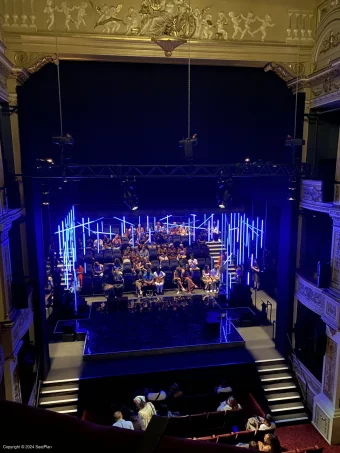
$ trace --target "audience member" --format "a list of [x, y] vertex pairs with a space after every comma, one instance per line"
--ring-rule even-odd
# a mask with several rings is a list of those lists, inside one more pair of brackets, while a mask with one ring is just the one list
[[275, 429], [275, 424], [270, 414], [268, 414], [264, 417], [262, 417], [258, 416], [249, 418], [247, 422], [246, 429], [249, 430], [257, 432], [258, 431], [263, 431], [271, 429]]
[[147, 427], [151, 420], [152, 416], [157, 414], [154, 405], [150, 402], [146, 402], [146, 400], [144, 396], [139, 396], [135, 397], [134, 402], [135, 403], [138, 410], [138, 412], [139, 422], [142, 430], [145, 431]]
[[165, 391], [161, 390], [158, 385], [153, 385], [150, 390], [150, 391], [147, 395], [147, 399], [150, 401], [161, 401], [166, 399], [167, 397]]
[[263, 443], [260, 441], [258, 442], [259, 450], [262, 451], [270, 453], [279, 453], [281, 452], [281, 448], [279, 440], [276, 436], [270, 433], [266, 434], [265, 434]]
[[118, 411], [114, 413], [114, 415], [115, 423], [111, 426], [115, 427], [128, 429], [133, 430], [135, 430], [131, 421], [127, 421], [123, 419], [123, 416], [121, 412], [119, 411]]
[[103, 277], [103, 265], [97, 261], [96, 261], [93, 266], [93, 275], [96, 277]]
[[239, 404], [238, 403], [235, 398], [231, 396], [227, 400], [222, 402], [217, 409], [217, 411], [221, 411], [234, 410], [242, 409], [241, 405]]
[[226, 380], [222, 380], [220, 384], [215, 388], [215, 392], [218, 393], [230, 393], [232, 392], [232, 388], [231, 387], [227, 385], [227, 381]]
[[157, 266], [157, 268], [155, 272], [154, 271], [155, 283], [157, 294], [162, 294], [164, 287], [165, 274], [160, 268], [160, 266]]

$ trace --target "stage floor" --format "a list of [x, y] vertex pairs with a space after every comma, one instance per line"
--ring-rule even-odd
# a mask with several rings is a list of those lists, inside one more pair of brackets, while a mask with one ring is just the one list
[[[123, 302], [92, 302], [89, 319], [73, 321], [72, 325], [78, 334], [85, 333], [85, 342], [83, 356], [83, 360], [92, 360], [136, 356], [155, 355], [200, 350], [212, 350], [245, 346], [244, 340], [232, 323], [226, 316], [226, 311], [220, 308], [212, 296], [193, 295], [195, 296], [162, 297], [140, 300], [136, 299]], [[70, 321], [59, 321], [55, 330], [56, 334], [61, 333], [66, 323], [70, 328]]]

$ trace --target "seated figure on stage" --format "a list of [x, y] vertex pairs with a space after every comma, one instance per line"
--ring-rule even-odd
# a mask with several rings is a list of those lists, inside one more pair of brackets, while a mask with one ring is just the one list
[[119, 234], [115, 234], [117, 235], [113, 238], [112, 243], [113, 248], [120, 248], [122, 243], [121, 239]]
[[118, 270], [121, 274], [122, 272], [122, 264], [119, 258], [116, 258], [114, 261], [113, 269], [116, 270]]
[[160, 266], [157, 266], [157, 268], [155, 272], [154, 272], [156, 291], [158, 295], [159, 293], [159, 295], [163, 293], [164, 286], [165, 274], [160, 268]]
[[145, 245], [142, 245], [142, 246], [139, 252], [139, 256], [141, 259], [148, 258], [149, 258], [149, 252], [147, 248], [146, 249]]
[[99, 245], [99, 249], [100, 251], [103, 247], [103, 240], [101, 239], [97, 240], [99, 239], [95, 239], [93, 243], [94, 248], [98, 248]]
[[182, 278], [183, 276], [181, 267], [177, 267], [175, 271], [174, 272], [173, 281], [174, 283], [177, 287], [177, 294], [180, 294], [180, 291], [185, 291], [185, 290], [182, 283]]
[[218, 264], [215, 264], [214, 269], [211, 270], [210, 275], [212, 279], [211, 287], [213, 292], [218, 292], [218, 290], [220, 283], [220, 277], [221, 279], [220, 273], [220, 269]]
[[168, 255], [169, 259], [176, 259], [177, 257], [177, 253], [176, 249], [173, 244], [172, 242], [168, 249]]
[[217, 222], [214, 222], [212, 230], [213, 241], [217, 242], [219, 240], [220, 234], [219, 229], [216, 223]]
[[188, 293], [191, 294], [194, 289], [197, 289], [197, 285], [193, 282], [192, 277], [192, 273], [188, 265], [185, 270], [184, 268], [183, 279], [187, 286]]
[[114, 293], [115, 297], [122, 297], [124, 289], [124, 279], [122, 273], [119, 269], [115, 269], [113, 272], [113, 283]]
[[131, 247], [129, 246], [124, 250], [122, 258], [123, 262], [123, 264], [126, 263], [130, 263], [131, 257]]
[[96, 277], [103, 277], [103, 264], [102, 264], [97, 261], [95, 261], [93, 267], [93, 276]]
[[136, 292], [138, 297], [142, 297], [143, 295], [143, 290], [142, 292], [143, 284], [143, 272], [141, 271], [137, 271], [135, 275], [135, 280]]
[[206, 292], [212, 292], [212, 280], [213, 282], [211, 275], [209, 265], [206, 265], [203, 270], [202, 273], [202, 281], [204, 285], [204, 288]]
[[196, 270], [200, 269], [198, 267], [198, 262], [196, 258], [195, 259], [193, 254], [191, 254], [190, 257], [189, 261], [188, 259], [188, 264], [191, 271]]
[[148, 291], [152, 291], [152, 293], [154, 293], [155, 287], [155, 282], [154, 275], [151, 271], [151, 267], [149, 265], [143, 275], [143, 290], [144, 294]]

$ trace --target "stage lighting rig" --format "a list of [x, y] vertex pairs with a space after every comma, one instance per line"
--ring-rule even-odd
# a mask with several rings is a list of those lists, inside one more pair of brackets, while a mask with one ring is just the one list
[[46, 168], [51, 169], [54, 164], [54, 163], [53, 159], [49, 158], [44, 158], [46, 159], [36, 159], [37, 169], [44, 169]]
[[137, 210], [138, 208], [138, 199], [133, 182], [126, 180], [125, 179], [122, 183], [123, 191], [123, 200], [127, 207], [133, 211]]
[[232, 200], [231, 194], [232, 184], [232, 179], [230, 176], [224, 177], [226, 176], [221, 175], [217, 182], [217, 191], [216, 195], [218, 206], [222, 209], [224, 209], [231, 206], [230, 205]]
[[73, 137], [69, 134], [64, 135], [66, 136], [62, 136], [52, 137], [52, 144], [57, 145], [62, 147], [67, 145], [68, 146], [72, 146], [74, 145], [74, 141]]
[[197, 134], [193, 134], [192, 138], [188, 138], [180, 140], [179, 142], [179, 146], [184, 148], [184, 153], [186, 162], [187, 161], [192, 161], [193, 159], [193, 150], [192, 148], [198, 144], [198, 138]]

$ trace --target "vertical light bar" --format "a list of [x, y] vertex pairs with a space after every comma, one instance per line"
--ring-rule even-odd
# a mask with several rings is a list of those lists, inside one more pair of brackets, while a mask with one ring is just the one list
[[166, 216], [166, 220], [167, 230], [167, 235], [169, 232], [169, 216]]
[[235, 256], [236, 252], [235, 254], [236, 248], [236, 212], [233, 217], [233, 253]]
[[104, 230], [104, 224], [102, 220], [101, 222], [101, 231], [103, 234]]
[[253, 253], [251, 255], [251, 266], [253, 266], [253, 262], [254, 258]]
[[112, 240], [112, 226], [110, 223], [109, 229], [109, 233], [110, 241]]
[[61, 238], [60, 225], [58, 225], [58, 233], [59, 249], [59, 255], [61, 258], [62, 247], [61, 242]]
[[191, 231], [190, 222], [191, 220], [189, 216], [188, 221], [188, 233], [189, 239], [188, 237], [189, 242], [189, 246], [191, 246]]
[[196, 223], [196, 215], [194, 214], [192, 214], [193, 218], [192, 223], [193, 229], [192, 227], [193, 231], [193, 240], [195, 243], [196, 237], [196, 227], [195, 229]]
[[147, 225], [146, 228], [148, 232], [149, 229], [149, 217], [147, 214]]
[[85, 228], [85, 220], [86, 219], [82, 218], [82, 225], [83, 241], [83, 252], [85, 256], [86, 250], [86, 246], [85, 241], [86, 243]]
[[88, 216], [88, 235], [89, 237], [91, 233], [90, 232], [90, 219]]
[[124, 230], [123, 221], [121, 221], [121, 236], [125, 235], [124, 234]]
[[97, 222], [97, 251], [99, 254], [99, 225]]
[[260, 244], [261, 250], [263, 247], [263, 240], [264, 226], [264, 222], [262, 218], [261, 223], [261, 229]]
[[149, 241], [147, 242], [151, 243], [151, 229], [149, 228], [148, 232], [149, 230]]
[[154, 217], [154, 229], [156, 229], [156, 217]]
[[252, 241], [254, 238], [254, 228], [255, 228], [254, 224], [254, 220], [252, 220]]
[[134, 225], [131, 226], [132, 236], [132, 247], [136, 246], [135, 245], [135, 230]]
[[246, 230], [246, 226], [245, 222], [246, 220], [245, 215], [244, 213], [243, 220], [243, 231], [242, 235], [243, 233], [242, 248], [242, 264], [244, 264], [244, 255], [245, 241], [246, 237], [245, 234]]
[[210, 238], [211, 242], [213, 240], [213, 236], [214, 220], [214, 214], [211, 214], [211, 232], [210, 237], [211, 239]]
[[241, 216], [239, 228], [239, 240], [240, 238], [239, 247], [239, 263], [237, 264], [241, 264], [242, 262], [242, 254], [243, 236], [243, 229], [242, 220], [242, 216]]
[[258, 257], [258, 250], [259, 234], [259, 219], [257, 216], [256, 226], [257, 224], [256, 239], [256, 260]]
[[250, 285], [250, 273], [248, 270], [247, 275], [247, 284]]
[[65, 228], [64, 221], [62, 221], [62, 245], [64, 251], [65, 245]]
[[123, 217], [123, 231], [124, 235], [126, 231], [126, 220], [124, 215]]

